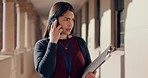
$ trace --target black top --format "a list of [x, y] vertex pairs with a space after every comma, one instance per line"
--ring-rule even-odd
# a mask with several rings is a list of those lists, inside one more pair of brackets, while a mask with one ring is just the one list
[[[57, 44], [53, 43], [49, 43], [49, 42], [48, 38], [44, 38], [46, 39], [42, 39], [38, 41], [35, 45], [34, 52], [34, 62], [36, 71], [37, 71], [42, 78], [53, 78], [53, 74], [55, 70], [56, 64], [56, 58]], [[76, 37], [76, 40], [79, 46], [84, 58], [84, 70], [91, 62], [91, 60], [90, 56], [86, 43], [82, 38], [74, 36], [75, 39]]]

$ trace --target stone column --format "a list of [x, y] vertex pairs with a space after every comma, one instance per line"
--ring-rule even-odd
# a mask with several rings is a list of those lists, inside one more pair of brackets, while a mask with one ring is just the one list
[[31, 32], [32, 18], [33, 15], [32, 14], [32, 9], [33, 7], [31, 3], [27, 3], [27, 8], [26, 6], [27, 10], [25, 13], [25, 48], [28, 50], [32, 49], [31, 48]]
[[15, 29], [14, 24], [14, 0], [3, 0], [3, 42], [2, 40], [3, 44], [2, 51], [3, 52], [10, 54], [14, 52], [14, 46], [15, 48], [14, 43], [14, 36], [15, 38], [14, 31], [14, 27]]
[[17, 45], [16, 49], [19, 50], [24, 49], [25, 45], [24, 47], [25, 43], [24, 45], [25, 41], [25, 2], [21, 2], [21, 3], [18, 2], [16, 6], [17, 8]]

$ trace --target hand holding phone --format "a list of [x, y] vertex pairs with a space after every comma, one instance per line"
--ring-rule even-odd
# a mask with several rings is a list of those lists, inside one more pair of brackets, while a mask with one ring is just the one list
[[56, 18], [52, 18], [49, 23], [51, 27], [52, 26], [51, 28], [50, 26], [50, 33], [49, 34], [50, 38], [50, 42], [53, 43], [57, 43], [60, 37], [60, 33], [64, 30], [62, 30], [60, 25], [59, 24], [57, 19]]
[[51, 27], [53, 23], [56, 19], [57, 20], [57, 24], [56, 27], [58, 27], [59, 23], [58, 24], [58, 19], [55, 17], [50, 20], [49, 24]]

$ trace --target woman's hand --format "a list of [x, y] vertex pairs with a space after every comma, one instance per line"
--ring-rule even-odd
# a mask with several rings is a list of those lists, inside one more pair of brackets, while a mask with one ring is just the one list
[[50, 37], [50, 42], [53, 43], [57, 43], [60, 37], [60, 33], [64, 30], [62, 30], [60, 24], [57, 28], [56, 26], [57, 24], [57, 20], [55, 20], [52, 25], [50, 31], [49, 35]]
[[87, 74], [86, 74], [85, 78], [95, 78], [96, 76], [96, 71], [94, 72], [90, 72]]

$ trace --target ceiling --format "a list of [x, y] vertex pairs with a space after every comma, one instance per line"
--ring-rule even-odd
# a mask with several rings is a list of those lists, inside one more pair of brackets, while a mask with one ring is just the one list
[[42, 16], [48, 16], [49, 11], [52, 5], [57, 2], [61, 1], [65, 1], [68, 2], [73, 5], [74, 8], [76, 12], [78, 11], [83, 4], [84, 3], [88, 0], [31, 0], [32, 3], [35, 8], [41, 17]]

